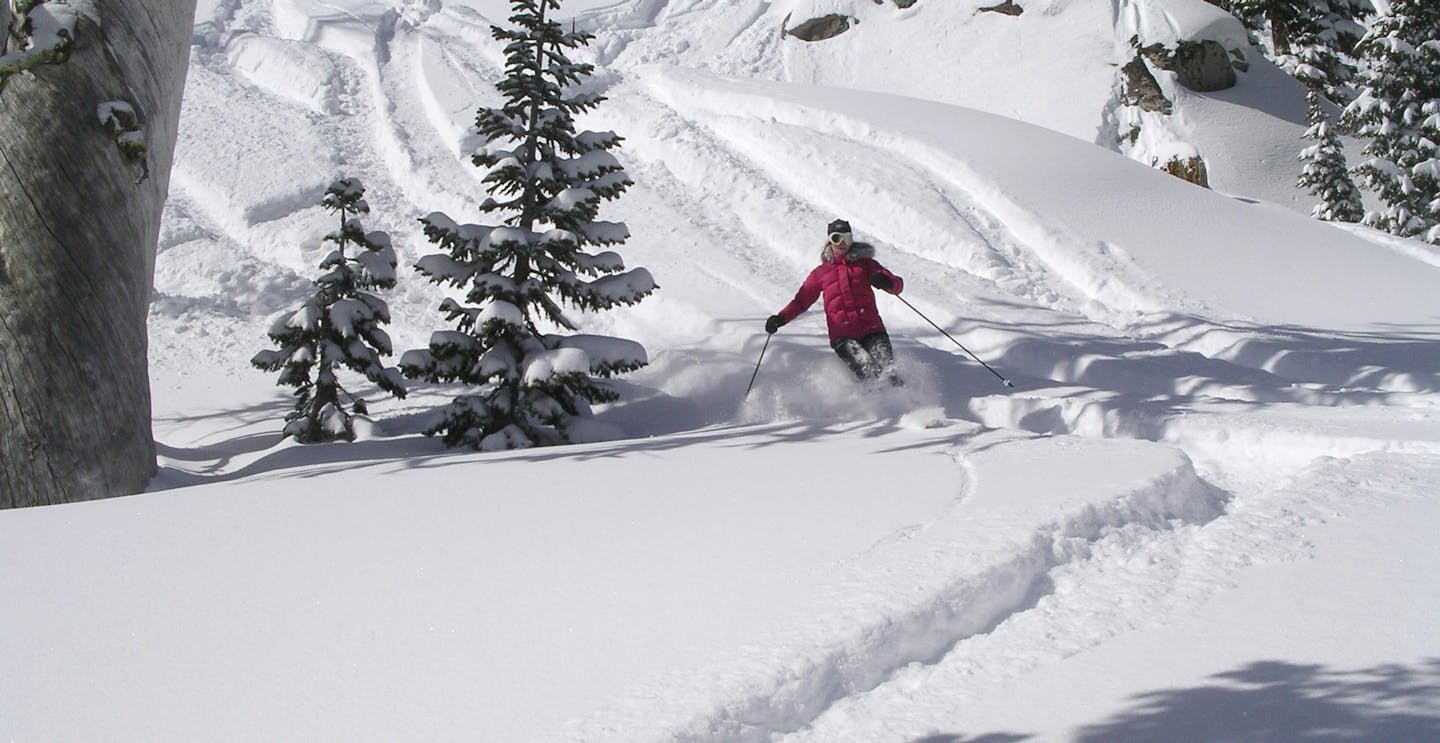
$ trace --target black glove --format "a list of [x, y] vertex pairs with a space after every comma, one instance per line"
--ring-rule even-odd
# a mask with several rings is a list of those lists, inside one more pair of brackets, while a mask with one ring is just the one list
[[786, 324], [786, 322], [779, 314], [770, 316], [766, 321], [765, 327], [767, 334], [773, 334], [782, 326]]
[[870, 275], [869, 282], [872, 286], [883, 291], [888, 291], [893, 288], [894, 283], [890, 277], [880, 273], [875, 273]]

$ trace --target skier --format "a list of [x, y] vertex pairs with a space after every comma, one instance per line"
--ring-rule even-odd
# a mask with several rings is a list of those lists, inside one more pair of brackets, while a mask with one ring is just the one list
[[827, 228], [828, 238], [821, 252], [821, 264], [812, 270], [791, 302], [765, 322], [766, 333], [772, 334], [804, 312], [823, 294], [828, 332], [832, 347], [860, 381], [883, 379], [896, 386], [903, 384], [895, 371], [892, 345], [876, 306], [874, 288], [900, 295], [904, 281], [874, 260], [874, 247], [866, 243], [854, 242], [851, 227], [846, 220], [834, 220]]

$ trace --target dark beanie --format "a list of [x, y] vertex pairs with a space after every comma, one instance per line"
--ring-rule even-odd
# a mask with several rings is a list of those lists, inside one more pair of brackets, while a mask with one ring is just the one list
[[848, 233], [852, 232], [850, 225], [846, 220], [837, 219], [831, 222], [827, 229], [827, 234], [839, 232], [842, 233]]

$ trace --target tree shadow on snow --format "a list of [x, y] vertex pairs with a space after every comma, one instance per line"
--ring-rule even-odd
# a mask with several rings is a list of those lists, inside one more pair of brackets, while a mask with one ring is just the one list
[[[1369, 332], [1224, 322], [1183, 314], [1155, 314], [1115, 335], [1078, 316], [1056, 313], [1042, 320], [1003, 326], [969, 317], [955, 317], [944, 325], [963, 344], [973, 332], [1000, 331], [1011, 336], [999, 351], [975, 346], [980, 356], [1023, 390], [1035, 383], [1045, 386], [1060, 383], [1144, 395], [1200, 395], [1258, 402], [1290, 402], [1327, 404], [1384, 402], [1391, 393], [1440, 392], [1440, 319], [1433, 325], [1386, 325]], [[907, 328], [909, 338], [896, 338], [897, 352], [905, 339], [948, 354], [983, 375], [990, 374], [947, 338], [926, 328]], [[973, 377], [969, 371], [971, 394], [993, 394], [1000, 380]]]
[[[1286, 403], [1321, 406], [1406, 404], [1409, 395], [1440, 390], [1440, 330], [1410, 326], [1378, 335], [1287, 327], [1224, 325], [1198, 318], [1170, 315], [1132, 329], [1139, 339], [1096, 334], [1096, 326], [1078, 318], [1069, 324], [1011, 326], [1003, 329], [1009, 337], [999, 351], [980, 356], [1016, 385], [1013, 391], [939, 333], [917, 331], [896, 339], [897, 354], [935, 371], [937, 396], [949, 416], [1020, 428], [1037, 433], [1067, 433], [1073, 427], [1064, 419], [1082, 405], [1092, 405], [1097, 412], [1118, 412], [1134, 423], [1156, 422], [1208, 400], [1235, 406]], [[963, 343], [972, 331], [985, 331], [986, 323], [961, 317], [947, 329]], [[1004, 398], [1024, 400], [1001, 421], [996, 402]], [[1144, 431], [1126, 430], [1117, 435], [1146, 437]], [[1203, 355], [1186, 347], [1218, 349]]]
[[[1135, 330], [1140, 339], [1101, 335], [1090, 321], [1057, 313], [1054, 320], [1003, 329], [1011, 336], [994, 356], [981, 355], [997, 372], [991, 372], [941, 334], [927, 330], [892, 333], [900, 373], [908, 383], [902, 391], [879, 390], [856, 383], [828, 345], [818, 322], [767, 338], [762, 332], [743, 337], [737, 348], [689, 347], [662, 350], [646, 370], [609, 381], [623, 401], [598, 408], [595, 420], [613, 430], [611, 441], [484, 456], [533, 461], [584, 459], [729, 442], [747, 446], [765, 446], [840, 434], [881, 437], [900, 431], [904, 415], [915, 408], [940, 408], [944, 417], [1045, 435], [1073, 432], [1078, 410], [1121, 415], [1126, 426], [1108, 434], [1151, 438], [1165, 420], [1209, 399], [1237, 405], [1282, 402], [1326, 405], [1383, 403], [1395, 392], [1440, 390], [1440, 332], [1433, 328], [1394, 328], [1381, 336], [1285, 327], [1250, 327], [1182, 316], [1158, 316]], [[377, 417], [373, 439], [347, 444], [283, 445], [278, 434], [290, 399], [281, 396], [246, 408], [166, 418], [179, 427], [221, 422], [207, 434], [232, 437], [186, 449], [158, 443], [159, 453], [179, 465], [162, 469], [151, 490], [242, 478], [273, 471], [305, 468], [307, 477], [340, 468], [407, 461], [403, 466], [424, 467], [476, 461], [469, 449], [446, 449], [440, 441], [419, 435], [429, 414], [424, 404], [446, 402], [453, 391], [433, 385], [416, 396], [425, 400]], [[915, 440], [897, 440], [896, 448], [990, 444], [974, 429]], [[945, 323], [958, 339], [987, 325], [971, 317]], [[1224, 348], [1211, 356], [1170, 347], [1166, 343]], [[275, 421], [274, 433], [257, 433], [254, 426]]]
[[[300, 444], [273, 433], [237, 437], [214, 446], [187, 450], [157, 444], [158, 453], [173, 460], [206, 463], [195, 467], [162, 466], [146, 491], [155, 492], [196, 485], [219, 483], [295, 470], [296, 477], [312, 478], [338, 471], [369, 467], [392, 466], [398, 461], [431, 457], [457, 456], [455, 450], [445, 450], [438, 442], [419, 437], [310, 444]], [[258, 454], [254, 458], [241, 464], [242, 454]]]
[[[1190, 687], [1150, 691], [1135, 695], [1130, 708], [1113, 714], [1112, 718], [1078, 728], [1067, 740], [1077, 743], [1180, 743], [1220, 741], [1266, 743], [1304, 743], [1440, 741], [1440, 658], [1431, 658], [1416, 665], [1386, 664], [1355, 670], [1338, 670], [1315, 664], [1299, 664], [1282, 661], [1259, 661], [1211, 676], [1211, 683]], [[912, 743], [974, 743], [980, 741], [1021, 741], [1032, 736], [1001, 733], [985, 735], [933, 735]]]
[[1290, 325], [1259, 325], [1211, 320], [1185, 315], [1159, 317], [1134, 329], [1143, 335], [1153, 333], [1169, 338], [1184, 338], [1187, 344], [1217, 348], [1208, 355], [1220, 361], [1265, 372], [1287, 382], [1318, 384], [1349, 391], [1356, 390], [1415, 392], [1440, 392], [1440, 318], [1435, 324], [1417, 325], [1382, 324], [1373, 332], [1328, 330]]
[[1304, 741], [1440, 741], [1440, 658], [1432, 658], [1414, 666], [1388, 664], [1355, 670], [1337, 670], [1318, 665], [1262, 660], [1211, 677], [1213, 684], [1148, 692], [1133, 697], [1133, 707], [1108, 720], [1083, 728], [1075, 739], [1083, 743], [1125, 743], [1145, 741], [1273, 741], [1278, 743]]

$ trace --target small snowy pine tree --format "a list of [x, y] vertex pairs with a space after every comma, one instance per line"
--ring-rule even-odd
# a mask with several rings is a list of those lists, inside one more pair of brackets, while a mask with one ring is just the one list
[[[352, 415], [369, 413], [365, 401], [352, 395], [341, 386], [335, 374], [340, 366], [361, 374], [387, 392], [403, 399], [407, 390], [399, 370], [382, 366], [379, 358], [392, 352], [391, 340], [380, 326], [391, 321], [387, 303], [366, 289], [390, 289], [396, 284], [396, 259], [388, 234], [380, 231], [365, 232], [357, 215], [369, 213], [362, 184], [356, 179], [339, 179], [329, 186], [321, 204], [339, 215], [341, 229], [323, 238], [337, 246], [319, 265], [326, 273], [314, 281], [317, 291], [296, 312], [279, 317], [267, 333], [280, 349], [260, 351], [251, 363], [264, 371], [281, 371], [277, 385], [295, 387], [296, 407], [287, 417], [283, 434], [303, 443], [355, 439]], [[360, 248], [353, 257], [345, 254], [348, 246]]]
[[1346, 108], [1344, 122], [1349, 130], [1369, 140], [1364, 152], [1370, 158], [1354, 168], [1362, 185], [1379, 193], [1387, 208], [1366, 214], [1364, 223], [1401, 236], [1420, 236], [1431, 243], [1440, 244], [1440, 3], [1435, 0], [1392, 0], [1388, 13], [1380, 15], [1355, 50], [1362, 60], [1359, 96]]
[[502, 225], [462, 225], [440, 212], [422, 218], [427, 236], [445, 251], [423, 257], [415, 266], [433, 282], [465, 290], [464, 304], [448, 298], [439, 307], [455, 330], [434, 332], [428, 349], [408, 351], [399, 362], [407, 377], [443, 382], [461, 382], [478, 388], [439, 409], [426, 434], [444, 433], [445, 444], [492, 450], [571, 442], [574, 418], [589, 414], [589, 403], [616, 400], [616, 394], [593, 379], [635, 369], [648, 362], [643, 346], [613, 337], [544, 334], [541, 323], [571, 332], [578, 328], [562, 311], [561, 301], [586, 312], [636, 303], [657, 287], [645, 268], [626, 271], [620, 256], [611, 250], [591, 255], [588, 246], [620, 244], [630, 236], [624, 224], [596, 221], [600, 202], [616, 198], [632, 183], [610, 151], [622, 141], [614, 132], [575, 132], [574, 116], [597, 106], [605, 98], [578, 85], [593, 73], [593, 65], [570, 62], [564, 51], [588, 44], [591, 34], [564, 31], [545, 14], [560, 7], [558, 0], [512, 0], [514, 30], [491, 27], [495, 38], [506, 43], [506, 77], [496, 85], [506, 101], [502, 107], [478, 109], [475, 126], [486, 143], [471, 162], [489, 169], [483, 180], [491, 196], [480, 204], [481, 212], [501, 215]]
[[1350, 177], [1340, 140], [1322, 108], [1319, 93], [1312, 88], [1307, 94], [1307, 119], [1310, 125], [1305, 134], [1306, 138], [1316, 142], [1299, 153], [1304, 166], [1297, 183], [1299, 187], [1306, 189], [1319, 200], [1311, 214], [1316, 218], [1329, 221], [1358, 222], [1364, 215], [1361, 193]]

